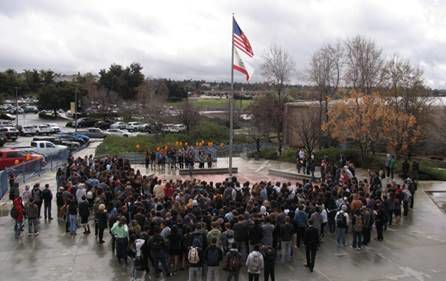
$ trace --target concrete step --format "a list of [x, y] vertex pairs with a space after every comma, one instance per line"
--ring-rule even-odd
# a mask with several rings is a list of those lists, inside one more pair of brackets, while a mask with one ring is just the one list
[[[180, 169], [179, 172], [180, 175], [191, 175], [189, 174], [195, 175], [214, 174], [228, 174], [229, 169], [227, 168], [206, 168], [202, 169], [192, 169], [191, 171], [188, 169]], [[238, 168], [235, 167], [231, 169], [233, 174], [238, 173]]]
[[[287, 178], [302, 180], [311, 180], [311, 175], [303, 174], [297, 172], [284, 170], [274, 169], [269, 169], [268, 171], [269, 175], [272, 175]], [[320, 178], [315, 175], [314, 179], [318, 179]]]

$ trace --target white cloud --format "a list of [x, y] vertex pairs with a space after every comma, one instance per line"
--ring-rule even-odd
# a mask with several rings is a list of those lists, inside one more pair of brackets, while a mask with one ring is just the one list
[[[376, 41], [389, 56], [395, 53], [405, 56], [424, 69], [427, 81], [434, 87], [446, 87], [446, 54], [443, 49], [446, 45], [446, 2], [433, 0], [370, 0], [366, 1], [350, 0], [335, 1], [327, 0], [298, 1], [294, 0], [248, 0], [244, 1], [172, 0], [157, 1], [151, 0], [130, 0], [126, 1], [104, 0], [80, 0], [76, 1], [60, 0], [20, 0], [12, 1], [0, 0], [0, 69], [51, 68], [65, 73], [96, 71], [113, 63], [126, 64], [136, 61], [142, 63], [145, 74], [155, 77], [166, 77], [186, 79], [228, 80], [229, 76], [231, 25], [231, 12], [235, 13], [240, 25], [251, 41], [257, 60], [255, 66], [259, 67], [261, 56], [268, 46], [276, 44], [286, 48], [292, 55], [299, 71], [305, 68], [312, 53], [324, 43], [360, 34]], [[262, 80], [258, 69], [254, 81]], [[242, 75], [236, 78], [242, 80]]]

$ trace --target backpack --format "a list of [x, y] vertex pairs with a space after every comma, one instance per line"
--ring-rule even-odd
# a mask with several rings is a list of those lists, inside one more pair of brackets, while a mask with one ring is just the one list
[[156, 236], [154, 236], [150, 244], [151, 249], [156, 250], [160, 250], [162, 249], [164, 245], [164, 241], [162, 237], [158, 235]]
[[240, 202], [243, 201], [243, 194], [241, 190], [236, 190], [236, 201]]
[[191, 264], [197, 264], [201, 261], [200, 260], [198, 249], [197, 247], [191, 247], [188, 253], [188, 262]]
[[253, 257], [249, 266], [250, 271], [253, 271], [255, 273], [260, 271], [261, 269], [261, 262], [260, 258], [258, 254], [255, 254]]
[[355, 215], [355, 219], [354, 230], [358, 232], [362, 232], [363, 230], [363, 220], [361, 215]]
[[217, 247], [213, 246], [213, 247], [208, 248], [207, 254], [206, 259], [207, 257], [207, 264], [211, 266], [215, 266], [218, 265], [219, 261], [219, 250]]
[[192, 241], [192, 245], [195, 247], [201, 248], [202, 250], [203, 246], [203, 235], [200, 233], [193, 235]]
[[242, 266], [241, 256], [236, 252], [231, 252], [228, 257], [226, 263], [225, 268], [226, 270], [234, 272], [240, 270], [240, 269]]
[[10, 214], [13, 219], [17, 219], [18, 215], [18, 214], [17, 210], [15, 206], [13, 206], [10, 212]]
[[339, 228], [347, 228], [347, 219], [344, 213], [341, 213], [337, 216], [336, 225]]

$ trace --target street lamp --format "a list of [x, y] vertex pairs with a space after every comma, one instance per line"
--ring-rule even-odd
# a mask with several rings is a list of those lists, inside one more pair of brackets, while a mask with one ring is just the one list
[[16, 128], [18, 131], [18, 88], [16, 85], [15, 89], [16, 99], [16, 107], [15, 111], [16, 115]]
[[78, 89], [76, 86], [75, 91], [75, 132], [77, 132], [78, 124], [78, 115], [77, 117], [78, 113]]

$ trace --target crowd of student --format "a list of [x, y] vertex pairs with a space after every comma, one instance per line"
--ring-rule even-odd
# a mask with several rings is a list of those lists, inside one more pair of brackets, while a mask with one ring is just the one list
[[[86, 236], [90, 233], [89, 223], [93, 222], [96, 239], [99, 244], [104, 243], [104, 232], [109, 229], [111, 248], [119, 263], [128, 264], [130, 258], [134, 262], [134, 270], [170, 276], [188, 268], [190, 281], [199, 280], [205, 275], [207, 281], [220, 280], [223, 268], [226, 280], [238, 280], [241, 267], [246, 267], [250, 280], [258, 280], [262, 273], [266, 281], [275, 279], [275, 262], [291, 263], [300, 248], [304, 245], [309, 270], [313, 271], [320, 242], [328, 233], [335, 233], [337, 247], [341, 248], [347, 246], [347, 234], [352, 231], [352, 248], [360, 249], [372, 242], [373, 225], [376, 229], [376, 240], [382, 242], [384, 230], [392, 224], [399, 224], [402, 213], [405, 217], [413, 206], [417, 182], [407, 177], [401, 185], [389, 180], [385, 186], [379, 173], [370, 173], [370, 178], [357, 180], [353, 166], [341, 159], [335, 168], [325, 169], [323, 179], [315, 181], [295, 182], [248, 182], [240, 183], [235, 176], [218, 183], [195, 180], [169, 180], [146, 176], [132, 168], [128, 160], [116, 157], [99, 159], [71, 157], [65, 167], [57, 172], [58, 189], [56, 194], [57, 218], [66, 223], [66, 231], [74, 237], [77, 233], [80, 223]], [[43, 201], [45, 219], [52, 220], [51, 211], [52, 194], [47, 185], [42, 191], [37, 183], [32, 189], [26, 188], [23, 194], [14, 197], [14, 215], [19, 228], [27, 217], [30, 235], [37, 235]], [[325, 167], [333, 167], [325, 159]]]

